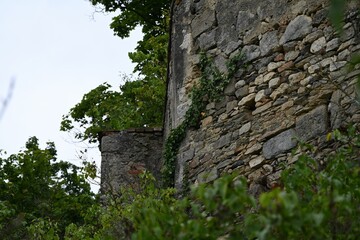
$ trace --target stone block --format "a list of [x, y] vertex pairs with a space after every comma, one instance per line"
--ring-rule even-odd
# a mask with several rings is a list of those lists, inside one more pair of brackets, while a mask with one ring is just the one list
[[296, 146], [297, 142], [295, 138], [296, 137], [296, 133], [294, 129], [289, 129], [268, 140], [268, 141], [264, 143], [263, 148], [263, 155], [266, 159], [270, 159], [274, 157], [291, 149]]
[[265, 159], [264, 158], [263, 156], [259, 156], [255, 158], [250, 160], [249, 164], [250, 168], [254, 168], [257, 167], [263, 163]]
[[253, 45], [246, 45], [248, 46], [244, 46], [242, 50], [242, 55], [243, 53], [247, 61], [251, 61], [259, 57], [260, 55], [260, 50], [259, 46]]
[[221, 136], [220, 139], [218, 139], [215, 143], [214, 147], [217, 148], [221, 148], [225, 146], [230, 145], [228, 144], [232, 141], [231, 140], [232, 133], [228, 133], [228, 134]]
[[279, 47], [279, 42], [278, 35], [277, 37], [278, 31], [276, 30], [274, 31], [268, 32], [263, 35], [262, 38], [259, 43], [260, 47], [261, 56], [264, 56], [270, 53], [274, 50]]
[[198, 182], [201, 183], [207, 183], [213, 181], [219, 177], [218, 170], [217, 168], [213, 168], [210, 172], [203, 172], [198, 175]]
[[310, 52], [315, 54], [320, 52], [326, 48], [326, 43], [327, 45], [325, 37], [322, 37], [313, 42], [310, 48]]
[[242, 98], [241, 101], [239, 101], [238, 105], [241, 106], [248, 106], [253, 104], [254, 102], [255, 96], [256, 94], [254, 93], [252, 93], [248, 95], [247, 96]]
[[249, 122], [245, 124], [239, 129], [239, 135], [241, 136], [243, 134], [248, 132], [251, 128], [251, 122]]
[[201, 34], [208, 30], [214, 25], [216, 21], [215, 12], [209, 9], [207, 9], [193, 19], [191, 23], [192, 35], [193, 38], [196, 38]]
[[297, 137], [302, 141], [307, 141], [311, 139], [312, 138], [320, 136], [324, 134], [325, 134], [328, 129], [328, 118], [327, 107], [324, 105], [322, 105], [305, 114], [301, 116], [296, 119], [296, 125], [295, 129]]
[[246, 85], [242, 87], [237, 90], [236, 89], [235, 95], [237, 98], [241, 98], [247, 95], [248, 95], [249, 91], [249, 87], [250, 86]]
[[289, 42], [293, 40], [299, 39], [304, 37], [311, 32], [312, 26], [312, 19], [309, 17], [305, 15], [302, 15], [298, 16], [290, 22], [286, 29], [284, 34], [283, 35], [280, 39], [280, 44], [283, 44]]

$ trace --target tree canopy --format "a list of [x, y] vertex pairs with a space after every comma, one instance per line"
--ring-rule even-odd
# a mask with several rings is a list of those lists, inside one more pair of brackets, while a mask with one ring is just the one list
[[142, 26], [144, 34], [154, 36], [161, 35], [167, 31], [167, 21], [165, 12], [169, 10], [171, 1], [169, 0], [159, 0], [155, 1], [149, 0], [90, 0], [93, 5], [97, 6], [101, 6], [105, 12], [113, 12], [120, 11], [119, 15], [114, 17], [110, 26], [114, 31], [115, 34], [122, 38], [128, 37], [131, 31], [137, 26]]
[[123, 76], [124, 84], [120, 86], [119, 91], [114, 91], [110, 85], [105, 82], [85, 95], [81, 101], [70, 109], [69, 113], [63, 116], [60, 129], [63, 131], [71, 131], [75, 130], [75, 138], [81, 140], [86, 140], [92, 143], [97, 142], [99, 133], [103, 131], [120, 130], [129, 128], [158, 126], [162, 125], [166, 86], [168, 30], [169, 26], [169, 14], [170, 0], [149, 1], [151, 0], [140, 1], [136, 0], [132, 1], [127, 0], [123, 1], [115, 0], [92, 0], [91, 3], [97, 6], [102, 6], [104, 12], [120, 12], [120, 14], [114, 17], [110, 26], [114, 31], [115, 34], [122, 38], [128, 37], [131, 31], [137, 26], [142, 26], [144, 35], [142, 40], [138, 42], [135, 52], [130, 52], [129, 57], [132, 62], [136, 64], [134, 71], [138, 77]]
[[91, 205], [95, 203], [95, 196], [91, 191], [90, 186], [81, 172], [81, 168], [70, 163], [57, 160], [56, 154], [57, 154], [54, 143], [49, 142], [45, 149], [40, 149], [37, 137], [32, 137], [27, 141], [25, 150], [5, 158], [0, 157], [0, 239], [25, 239], [29, 237], [29, 227], [41, 220], [45, 220], [57, 228], [60, 235], [64, 235], [65, 227], [71, 223], [82, 224], [84, 220], [82, 215]]

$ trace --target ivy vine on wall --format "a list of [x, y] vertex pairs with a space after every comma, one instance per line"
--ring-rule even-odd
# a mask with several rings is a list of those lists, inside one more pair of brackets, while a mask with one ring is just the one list
[[245, 66], [244, 58], [242, 54], [237, 54], [226, 63], [228, 73], [222, 73], [215, 65], [213, 59], [204, 53], [202, 52], [199, 65], [202, 75], [198, 84], [192, 88], [190, 95], [191, 100], [191, 104], [185, 115], [185, 118], [181, 124], [176, 128], [172, 129], [165, 143], [164, 158], [164, 162], [162, 171], [163, 183], [164, 187], [173, 187], [175, 178], [175, 163], [179, 148], [186, 135], [186, 131], [191, 127], [199, 127], [202, 114], [205, 110], [208, 103], [219, 100], [223, 95], [224, 90], [241, 66]]

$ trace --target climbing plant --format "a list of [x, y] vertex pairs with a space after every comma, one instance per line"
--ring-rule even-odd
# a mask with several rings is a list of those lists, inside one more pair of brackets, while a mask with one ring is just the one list
[[214, 101], [218, 101], [221, 97], [225, 88], [229, 83], [235, 73], [239, 70], [240, 66], [244, 67], [245, 62], [242, 54], [238, 54], [227, 62], [228, 73], [223, 73], [216, 67], [212, 58], [203, 53], [202, 52], [199, 65], [202, 75], [198, 84], [193, 87], [190, 94], [191, 104], [185, 115], [183, 122], [176, 128], [172, 129], [165, 143], [163, 174], [163, 181], [166, 186], [174, 186], [175, 170], [175, 164], [176, 158], [181, 142], [185, 138], [187, 129], [191, 127], [198, 127], [202, 114], [205, 110], [207, 103]]

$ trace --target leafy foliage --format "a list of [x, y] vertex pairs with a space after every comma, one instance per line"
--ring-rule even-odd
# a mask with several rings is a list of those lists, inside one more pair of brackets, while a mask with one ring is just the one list
[[170, 6], [171, 0], [159, 0], [155, 1], [147, 0], [90, 0], [93, 5], [99, 5], [103, 6], [105, 12], [115, 12], [120, 11], [119, 15], [113, 18], [111, 26], [115, 33], [122, 38], [128, 37], [130, 32], [137, 26], [139, 25], [143, 27], [143, 32], [147, 34], [155, 36], [164, 32], [164, 28], [167, 24], [167, 20], [164, 16], [164, 11], [168, 11]]
[[120, 87], [120, 91], [112, 91], [110, 85], [105, 83], [85, 94], [81, 102], [71, 109], [68, 115], [63, 116], [60, 129], [63, 131], [72, 131], [78, 122], [80, 129], [75, 132], [75, 138], [82, 140], [87, 140], [91, 143], [97, 142], [100, 133], [104, 131], [121, 130], [129, 128], [149, 126], [159, 126], [162, 124], [163, 114], [162, 110], [164, 103], [165, 85], [161, 79], [154, 78], [131, 81], [127, 79], [126, 83]]
[[108, 196], [108, 204], [106, 208], [91, 208], [88, 212], [89, 220], [82, 226], [71, 225], [67, 228], [66, 239], [222, 239], [356, 239], [360, 233], [359, 210], [360, 194], [360, 165], [358, 158], [360, 151], [360, 129], [352, 126], [346, 134], [336, 131], [332, 133], [334, 146], [339, 145], [338, 149], [327, 158], [324, 166], [320, 166], [318, 162], [307, 154], [302, 155], [296, 163], [282, 174], [282, 186], [261, 195], [258, 201], [248, 194], [246, 180], [235, 173], [221, 177], [210, 184], [203, 184], [192, 188], [187, 198], [176, 199], [174, 189], [155, 189], [154, 178], [147, 174], [141, 176], [143, 183], [136, 189], [124, 188], [119, 196]]
[[[163, 113], [165, 97], [167, 62], [168, 28], [169, 20], [169, 1], [158, 1], [154, 2], [148, 1], [104, 1], [92, 0], [91, 2], [95, 5], [99, 4], [104, 6], [104, 10], [108, 12], [120, 10], [121, 13], [113, 19], [111, 26], [114, 30], [116, 34], [123, 38], [128, 36], [131, 30], [138, 25], [142, 25], [145, 34], [143, 40], [138, 42], [135, 52], [129, 53], [129, 57], [136, 66], [134, 71], [140, 75], [137, 79], [133, 80], [129, 77], [123, 76], [125, 83], [120, 87], [120, 91], [112, 91], [110, 85], [106, 83], [101, 84], [96, 88], [85, 94], [81, 102], [74, 106], [67, 115], [63, 116], [60, 130], [67, 131], [75, 130], [75, 138], [81, 140], [87, 140], [91, 143], [98, 142], [99, 133], [104, 131], [119, 130], [130, 128], [149, 126], [161, 126], [163, 119]], [[76, 129], [77, 125], [80, 129]]]
[[29, 237], [31, 226], [38, 225], [45, 227], [44, 222], [48, 225], [53, 223], [60, 235], [64, 233], [66, 226], [71, 223], [82, 224], [83, 220], [82, 213], [91, 205], [95, 203], [95, 199], [88, 183], [80, 172], [80, 168], [67, 162], [59, 161], [56, 158], [56, 150], [54, 144], [50, 142], [45, 149], [40, 149], [37, 138], [31, 137], [26, 144], [26, 149], [20, 153], [11, 155], [7, 158], [0, 158], [0, 239], [21, 239]]

